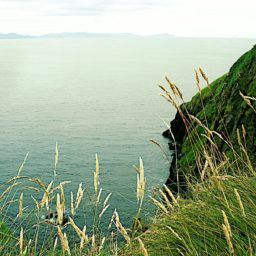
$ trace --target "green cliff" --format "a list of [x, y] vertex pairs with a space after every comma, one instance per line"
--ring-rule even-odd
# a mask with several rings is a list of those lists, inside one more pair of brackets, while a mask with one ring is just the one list
[[[248, 155], [253, 166], [256, 166], [256, 114], [253, 109], [256, 105], [255, 100], [241, 97], [244, 96], [256, 97], [256, 45], [252, 49], [239, 58], [231, 68], [229, 72], [213, 82], [192, 98], [190, 102], [182, 104], [174, 119], [171, 123], [171, 130], [175, 138], [175, 143], [173, 140], [169, 129], [162, 134], [171, 140], [170, 147], [174, 151], [176, 146], [176, 151], [170, 169], [170, 175], [167, 183], [174, 191], [178, 191], [177, 184], [179, 180], [181, 189], [186, 190], [188, 182], [192, 182], [198, 179], [205, 164], [205, 154], [211, 155], [211, 161], [220, 162], [227, 158], [231, 161], [232, 159], [236, 159], [236, 155], [240, 156], [239, 170], [243, 168], [241, 163], [245, 162], [249, 164], [246, 155], [241, 148], [241, 142]], [[241, 138], [240, 144], [238, 138], [239, 134]], [[210, 133], [215, 130], [218, 133]]]
[[177, 108], [177, 113], [170, 126], [170, 130], [165, 131], [163, 135], [171, 139], [169, 144], [174, 156], [170, 168], [170, 174], [167, 184], [177, 194], [163, 193], [157, 198], [158, 212], [148, 230], [132, 241], [131, 244], [121, 249], [118, 255], [129, 256], [150, 255], [154, 256], [181, 255], [187, 256], [198, 255], [256, 255], [256, 221], [255, 217], [256, 203], [255, 189], [256, 183], [256, 109], [256, 45], [251, 50], [243, 55], [231, 68], [229, 72], [210, 84], [205, 74], [201, 70], [202, 79], [207, 83], [207, 87], [194, 96], [190, 102], [184, 103], [179, 106], [172, 100], [182, 96], [176, 87], [169, 82], [171, 92], [162, 87], [167, 100]]

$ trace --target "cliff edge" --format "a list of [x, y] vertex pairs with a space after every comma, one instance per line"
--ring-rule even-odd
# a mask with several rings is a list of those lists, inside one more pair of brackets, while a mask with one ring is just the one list
[[[253, 166], [256, 167], [256, 115], [255, 111], [256, 105], [256, 101], [252, 97], [256, 97], [256, 44], [253, 48], [238, 59], [231, 68], [229, 72], [213, 82], [194, 96], [190, 102], [182, 104], [174, 119], [170, 124], [170, 130], [165, 131], [162, 135], [170, 139], [169, 148], [174, 151], [172, 162], [170, 168], [170, 174], [166, 183], [172, 190], [176, 192], [180, 189], [186, 191], [188, 187], [188, 183], [198, 180], [201, 174], [200, 171], [204, 168], [207, 151], [211, 150], [211, 157], [213, 152], [216, 157], [213, 161], [218, 161], [219, 158], [232, 160], [236, 154], [241, 156], [241, 161], [248, 156], [241, 151], [241, 143], [248, 155]], [[211, 131], [216, 131], [216, 133], [211, 133]]]

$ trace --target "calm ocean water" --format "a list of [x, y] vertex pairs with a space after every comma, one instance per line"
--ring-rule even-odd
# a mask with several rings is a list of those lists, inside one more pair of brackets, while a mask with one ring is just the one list
[[[134, 38], [89, 38], [87, 39], [54, 39], [0, 40], [0, 178], [2, 183], [15, 175], [25, 155], [29, 151], [29, 156], [22, 175], [29, 175], [49, 182], [53, 177], [55, 142], [59, 142], [60, 160], [58, 171], [58, 180], [69, 180], [73, 182], [67, 187], [67, 192], [76, 190], [79, 183], [83, 181], [90, 190], [93, 186], [93, 174], [95, 166], [95, 154], [98, 153], [101, 167], [101, 184], [105, 194], [110, 191], [114, 193], [111, 200], [112, 210], [117, 207], [124, 222], [129, 221], [129, 216], [136, 211], [136, 176], [133, 165], [137, 165], [141, 156], [144, 162], [149, 192], [154, 187], [166, 181], [169, 165], [158, 148], [148, 140], [153, 139], [158, 140], [167, 151], [167, 141], [162, 138], [161, 133], [167, 128], [161, 119], [169, 122], [176, 112], [159, 96], [160, 90], [156, 85], [164, 82], [164, 76], [168, 75], [180, 88], [188, 101], [196, 93], [193, 71], [194, 67], [201, 66], [212, 80], [225, 73], [238, 57], [253, 46], [256, 40], [244, 39], [174, 39]], [[29, 200], [29, 193], [25, 193], [25, 197]]]

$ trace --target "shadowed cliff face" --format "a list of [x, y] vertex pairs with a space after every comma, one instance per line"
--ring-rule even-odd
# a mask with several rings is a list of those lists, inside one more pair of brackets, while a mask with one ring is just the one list
[[[223, 137], [224, 141], [217, 136], [210, 137], [217, 147], [215, 154], [223, 157], [224, 152], [226, 157], [231, 160], [234, 156], [234, 151], [241, 155], [241, 148], [238, 143], [237, 138], [237, 129], [239, 129], [242, 137], [242, 130], [245, 136], [242, 140], [250, 158], [252, 165], [256, 166], [256, 114], [250, 106], [245, 101], [239, 93], [247, 96], [256, 97], [256, 45], [253, 48], [238, 59], [236, 63], [232, 66], [229, 72], [212, 83], [198, 94], [193, 97], [191, 101], [180, 106], [181, 113], [177, 112], [175, 118], [170, 124], [171, 130], [175, 138], [174, 142], [169, 130], [165, 131], [162, 135], [170, 139], [169, 145], [171, 150], [174, 150], [173, 159], [170, 168], [170, 173], [169, 178], [166, 183], [170, 186], [173, 191], [177, 192], [178, 188], [177, 181], [181, 190], [187, 191], [187, 180], [192, 181], [198, 179], [199, 174], [199, 170], [203, 165], [205, 161], [203, 150], [213, 150], [210, 141], [201, 135], [206, 133], [205, 129], [194, 120], [190, 118], [188, 114], [193, 115], [211, 130], [218, 132]], [[251, 100], [252, 106], [256, 107], [256, 102]], [[232, 143], [233, 149], [230, 148], [229, 143]]]

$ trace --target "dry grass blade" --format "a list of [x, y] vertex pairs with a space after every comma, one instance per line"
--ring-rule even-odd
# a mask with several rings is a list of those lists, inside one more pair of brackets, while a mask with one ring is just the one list
[[160, 85], [157, 86], [162, 90], [168, 95], [169, 93], [164, 86]]
[[[81, 238], [80, 245], [80, 252], [81, 252], [85, 245], [85, 242], [88, 243], [88, 240], [84, 240], [84, 238]], [[82, 231], [84, 235], [85, 233], [86, 235], [86, 226], [84, 226]], [[87, 235], [86, 236], [87, 238]]]
[[231, 237], [232, 237], [232, 233], [230, 225], [226, 214], [223, 210], [222, 212], [224, 221], [224, 224], [226, 227], [230, 236]]
[[99, 165], [98, 156], [96, 153], [96, 163], [94, 175], [94, 187], [96, 194], [98, 194], [99, 186], [100, 186], [99, 175]]
[[182, 241], [182, 239], [178, 234], [178, 233], [174, 231], [171, 227], [167, 226], [167, 229], [170, 230], [173, 235], [181, 241]]
[[71, 215], [74, 216], [75, 214], [74, 201], [73, 191], [72, 193], [71, 191]]
[[103, 208], [106, 206], [112, 194], [113, 193], [109, 193], [107, 197], [105, 199], [103, 204]]
[[208, 87], [209, 86], [210, 86], [208, 77], [207, 77], [201, 67], [199, 67], [199, 71], [204, 80], [206, 81]]
[[163, 212], [168, 213], [168, 211], [165, 206], [154, 198], [150, 196], [150, 198], [156, 206], [160, 208]]
[[254, 107], [251, 102], [251, 100], [256, 101], [256, 98], [243, 95], [241, 91], [239, 91], [240, 95], [251, 109], [256, 113], [256, 109]]
[[194, 69], [196, 81], [196, 84], [200, 93], [201, 93], [200, 81], [198, 73], [196, 69]]
[[92, 254], [96, 254], [96, 250], [97, 248], [95, 238], [95, 234], [93, 234], [91, 240], [91, 250]]
[[168, 79], [168, 77], [165, 77], [166, 80], [170, 87], [170, 88], [175, 96], [177, 96], [181, 98], [182, 99], [183, 99], [182, 95], [180, 91], [177, 86]]
[[4, 190], [4, 191], [0, 196], [0, 201], [4, 198], [6, 194], [10, 192], [12, 189], [13, 188], [18, 185], [22, 183], [20, 182], [16, 182], [18, 183], [15, 183], [10, 186]]
[[116, 209], [112, 215], [108, 228], [109, 230], [111, 228], [113, 223], [114, 223], [115, 215]]
[[33, 179], [31, 178], [28, 180], [37, 184], [42, 188], [45, 190], [46, 186], [45, 185], [40, 179], [36, 178]]
[[36, 199], [31, 195], [31, 197], [35, 203], [37, 209], [38, 215], [40, 210], [40, 205]]
[[127, 244], [130, 244], [131, 242], [131, 240], [126, 230], [123, 226], [120, 221], [119, 216], [116, 210], [115, 210], [113, 215], [115, 222], [115, 224], [118, 230], [124, 238], [126, 240]]
[[188, 116], [192, 119], [190, 120], [192, 120], [196, 121], [203, 129], [204, 127], [204, 129], [207, 133], [208, 136], [212, 136], [213, 132], [214, 131], [212, 131], [205, 125], [197, 118], [194, 116], [189, 114]]
[[173, 209], [173, 207], [169, 200], [164, 192], [160, 189], [159, 191], [164, 200], [166, 204], [169, 209]]
[[206, 160], [207, 161], [211, 171], [215, 176], [218, 175], [217, 170], [215, 167], [215, 166], [212, 159], [209, 154], [208, 154], [206, 150], [204, 150], [204, 156]]
[[205, 134], [200, 134], [201, 136], [205, 138], [209, 141], [211, 145], [217, 149], [218, 149], [218, 148], [215, 142], [214, 143], [210, 136], [208, 136]]
[[61, 195], [57, 194], [56, 208], [57, 214], [57, 224], [62, 225], [63, 221], [64, 212], [63, 210], [63, 206], [60, 200], [60, 196]]
[[61, 186], [64, 187], [64, 185], [71, 183], [71, 181], [64, 181], [62, 182], [57, 186], [54, 188], [53, 188], [52, 192], [56, 191], [57, 190], [61, 190], [62, 189]]
[[27, 176], [16, 176], [6, 182], [0, 185], [0, 189], [1, 188], [17, 180], [30, 178]]
[[231, 238], [228, 228], [225, 224], [222, 224], [222, 226], [224, 233], [229, 249], [230, 253], [233, 254], [234, 254], [234, 249]]
[[169, 102], [175, 107], [177, 106], [174, 101], [171, 97], [171, 96], [163, 94], [160, 94], [160, 96], [164, 98]]
[[82, 185], [84, 184], [80, 183], [79, 186], [77, 193], [75, 205], [75, 210], [78, 209], [79, 206], [83, 197], [84, 191], [84, 189], [82, 189]]
[[149, 255], [144, 245], [144, 244], [140, 238], [137, 238], [137, 239], [139, 242], [141, 250], [144, 256], [148, 256]]
[[55, 178], [57, 174], [56, 172], [59, 159], [59, 153], [58, 146], [58, 142], [56, 142], [55, 151], [55, 159], [54, 170], [54, 174]]
[[41, 205], [40, 203], [41, 208], [44, 207], [45, 204], [48, 211], [49, 209], [49, 193], [53, 184], [53, 180], [52, 183], [51, 181], [44, 193], [43, 197], [41, 201]]
[[242, 125], [242, 129], [243, 139], [246, 140], [246, 130], [243, 124]]
[[27, 190], [37, 192], [35, 193], [39, 193], [42, 192], [38, 189], [34, 187], [28, 186], [24, 187], [23, 186], [22, 191], [23, 191]]
[[203, 181], [208, 167], [208, 162], [206, 159], [205, 162], [204, 167], [201, 173], [201, 181]]
[[109, 204], [105, 206], [104, 207], [100, 214], [99, 213], [99, 218], [100, 220], [107, 209], [108, 209], [110, 205]]
[[96, 205], [100, 204], [99, 203], [102, 191], [102, 188], [100, 188], [99, 192], [96, 199]]
[[175, 87], [179, 97], [183, 100], [183, 96], [181, 92], [178, 87], [174, 84]]
[[86, 231], [85, 227], [84, 230], [80, 230], [72, 218], [69, 218], [69, 222], [70, 224], [73, 228], [77, 234], [80, 238], [81, 240], [82, 238], [84, 242], [87, 243], [89, 242], [88, 236], [86, 235]]
[[23, 232], [23, 228], [21, 226], [20, 234], [19, 245], [20, 251], [20, 255], [22, 256], [23, 254], [23, 234], [24, 236]]
[[177, 200], [169, 188], [164, 184], [163, 185], [163, 186], [168, 195], [172, 200], [175, 205], [179, 203], [178, 202]]
[[242, 215], [245, 217], [246, 217], [245, 211], [241, 198], [239, 193], [237, 189], [234, 189], [235, 194], [241, 210]]
[[61, 201], [63, 212], [65, 212], [65, 198], [64, 189], [61, 183], [60, 187], [61, 193]]
[[106, 239], [106, 237], [103, 237], [103, 238], [99, 247], [99, 252], [102, 250]]
[[67, 237], [65, 233], [64, 232], [64, 236], [63, 234], [60, 227], [58, 225], [58, 234], [61, 242], [62, 248], [65, 253], [65, 251], [69, 254], [67, 255], [71, 255], [71, 252], [69, 246]]
[[159, 147], [159, 148], [162, 152], [166, 160], [171, 164], [171, 162], [168, 156], [168, 155], [163, 148], [160, 143], [152, 139], [149, 141], [155, 144], [155, 145]]
[[240, 134], [240, 132], [238, 128], [237, 129], [236, 131], [237, 135], [238, 142], [241, 146], [242, 144]]
[[20, 221], [22, 221], [23, 211], [23, 193], [20, 194], [19, 203], [19, 215]]
[[[179, 108], [176, 102], [171, 95], [170, 92], [167, 91], [162, 85], [158, 85], [160, 88], [164, 93], [165, 94], [161, 94], [159, 95], [163, 97], [169, 102], [178, 110]], [[179, 90], [178, 87], [177, 87], [173, 84], [171, 85], [174, 86], [170, 88], [172, 89], [175, 96], [179, 96], [182, 100], [182, 95]], [[174, 92], [175, 91], [175, 94]]]
[[18, 171], [17, 177], [18, 176], [19, 177], [21, 172], [23, 169], [28, 157], [29, 153], [30, 152], [28, 152], [25, 157], [22, 164], [21, 165]]
[[138, 200], [142, 201], [144, 197], [145, 189], [145, 182], [146, 184], [145, 177], [143, 163], [142, 159], [140, 157], [140, 162], [139, 173], [137, 175], [137, 200], [140, 201]]
[[239, 129], [235, 130], [237, 131], [237, 137], [238, 143], [247, 160], [247, 162], [248, 166], [252, 173], [254, 172], [254, 168], [251, 162], [250, 158], [246, 149], [242, 142]]
[[139, 168], [135, 165], [133, 165], [134, 171], [135, 169], [136, 174], [139, 174]]
[[58, 236], [56, 236], [53, 248], [53, 251], [55, 251], [57, 246], [58, 240]]

